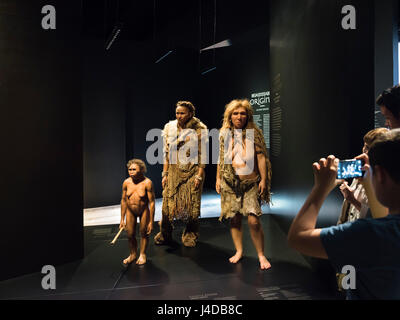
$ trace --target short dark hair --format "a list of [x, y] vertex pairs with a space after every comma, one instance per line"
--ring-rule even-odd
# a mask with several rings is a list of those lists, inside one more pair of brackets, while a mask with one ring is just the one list
[[386, 170], [391, 177], [396, 183], [400, 184], [400, 129], [395, 129], [379, 135], [371, 147], [368, 154], [371, 167], [378, 165], [386, 169]]
[[133, 164], [135, 164], [139, 166], [140, 170], [141, 173], [144, 174], [147, 172], [147, 168], [145, 163], [142, 160], [138, 159], [132, 159], [127, 162], [127, 167], [129, 170], [129, 167]]
[[392, 112], [393, 116], [397, 119], [400, 119], [400, 85], [398, 85], [391, 88], [384, 90], [382, 94], [377, 98], [376, 103], [379, 106], [385, 106], [388, 110]]

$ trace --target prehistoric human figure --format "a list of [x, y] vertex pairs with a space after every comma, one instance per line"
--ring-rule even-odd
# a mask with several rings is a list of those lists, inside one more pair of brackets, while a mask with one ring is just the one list
[[163, 131], [164, 153], [164, 163], [162, 175], [163, 198], [162, 213], [162, 219], [160, 223], [160, 231], [154, 238], [155, 244], [161, 245], [172, 241], [173, 219], [185, 221], [186, 225], [181, 238], [183, 244], [187, 247], [195, 247], [199, 236], [199, 228], [198, 221], [200, 214], [201, 197], [205, 174], [204, 170], [205, 164], [202, 160], [202, 147], [208, 136], [207, 128], [200, 120], [195, 117], [195, 108], [191, 102], [181, 101], [176, 104], [176, 120], [170, 122], [166, 124]]
[[242, 233], [242, 216], [247, 217], [252, 239], [258, 255], [261, 269], [268, 269], [272, 266], [264, 254], [264, 234], [260, 220], [261, 212], [261, 202], [270, 203], [271, 166], [268, 156], [266, 146], [262, 132], [255, 124], [253, 118], [253, 110], [248, 100], [234, 100], [226, 106], [223, 123], [220, 133], [220, 154], [216, 180], [216, 190], [221, 196], [221, 219], [231, 219], [230, 225], [232, 238], [236, 249], [235, 255], [228, 260], [232, 263], [236, 263], [243, 257]]
[[124, 259], [123, 263], [127, 265], [133, 262], [137, 257], [137, 249], [136, 230], [137, 218], [140, 218], [140, 254], [136, 264], [141, 265], [146, 264], [146, 249], [148, 245], [149, 236], [153, 229], [155, 206], [155, 196], [152, 181], [145, 177], [146, 169], [146, 165], [142, 160], [132, 159], [127, 164], [129, 176], [124, 182], [122, 188], [121, 211], [121, 217], [120, 228], [125, 228], [127, 233], [130, 250], [130, 254], [128, 258]]

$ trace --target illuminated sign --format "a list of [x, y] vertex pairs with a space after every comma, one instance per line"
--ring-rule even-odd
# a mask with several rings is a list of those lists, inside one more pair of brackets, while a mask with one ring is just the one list
[[250, 104], [252, 105], [254, 112], [254, 121], [257, 125], [263, 132], [264, 137], [266, 145], [267, 145], [267, 149], [270, 149], [270, 91], [265, 91], [267, 92], [255, 93], [251, 94]]

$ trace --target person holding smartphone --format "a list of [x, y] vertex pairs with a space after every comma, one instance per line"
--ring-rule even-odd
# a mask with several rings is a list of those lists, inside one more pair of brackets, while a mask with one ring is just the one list
[[388, 208], [389, 214], [385, 217], [377, 219], [364, 219], [328, 228], [320, 229], [316, 228], [318, 214], [325, 200], [329, 194], [338, 184], [337, 175], [339, 160], [334, 156], [323, 158], [313, 164], [314, 178], [314, 186], [306, 201], [294, 220], [289, 231], [288, 242], [291, 247], [306, 255], [329, 260], [340, 274], [350, 266], [354, 271], [353, 278], [355, 283], [346, 290], [348, 299], [361, 299], [365, 300], [378, 299], [400, 299], [400, 164], [400, 129], [385, 132], [378, 137], [369, 150], [368, 156], [364, 157], [365, 165], [365, 174], [372, 182], [373, 189], [378, 201]]
[[[357, 220], [366, 218], [369, 208], [368, 202], [368, 198], [364, 187], [362, 183], [359, 179], [355, 178], [352, 182], [350, 186], [346, 181], [340, 185], [340, 190], [343, 195], [344, 199], [340, 216], [337, 225], [342, 224], [348, 222], [352, 222]], [[378, 136], [389, 131], [387, 128], [380, 128], [369, 131], [364, 137], [364, 145], [362, 151], [362, 153], [368, 154], [369, 149]]]

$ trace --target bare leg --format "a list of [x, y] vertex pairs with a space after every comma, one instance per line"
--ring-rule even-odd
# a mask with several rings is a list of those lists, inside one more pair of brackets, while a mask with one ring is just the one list
[[260, 264], [260, 268], [263, 270], [266, 270], [272, 267], [270, 263], [267, 259], [264, 254], [264, 235], [262, 227], [258, 217], [254, 215], [250, 214], [248, 217], [248, 223], [253, 243], [256, 249], [258, 256]]
[[147, 207], [142, 214], [141, 218], [140, 219], [140, 233], [141, 237], [140, 248], [140, 255], [136, 263], [136, 264], [141, 265], [145, 264], [147, 260], [146, 254], [146, 250], [148, 245], [149, 240], [149, 236], [147, 234], [147, 229], [149, 221], [150, 215], [149, 209]]
[[127, 210], [126, 223], [126, 229], [128, 237], [128, 241], [130, 249], [130, 254], [127, 258], [123, 260], [123, 263], [127, 265], [131, 263], [136, 259], [137, 255], [137, 246], [136, 233], [135, 235], [137, 221], [135, 216], [131, 213], [129, 209]]
[[243, 247], [242, 240], [243, 236], [242, 229], [242, 215], [240, 214], [236, 214], [236, 216], [232, 219], [231, 220], [231, 233], [234, 245], [236, 250], [236, 254], [228, 260], [230, 261], [230, 262], [234, 264], [238, 263], [241, 259], [243, 255]]

